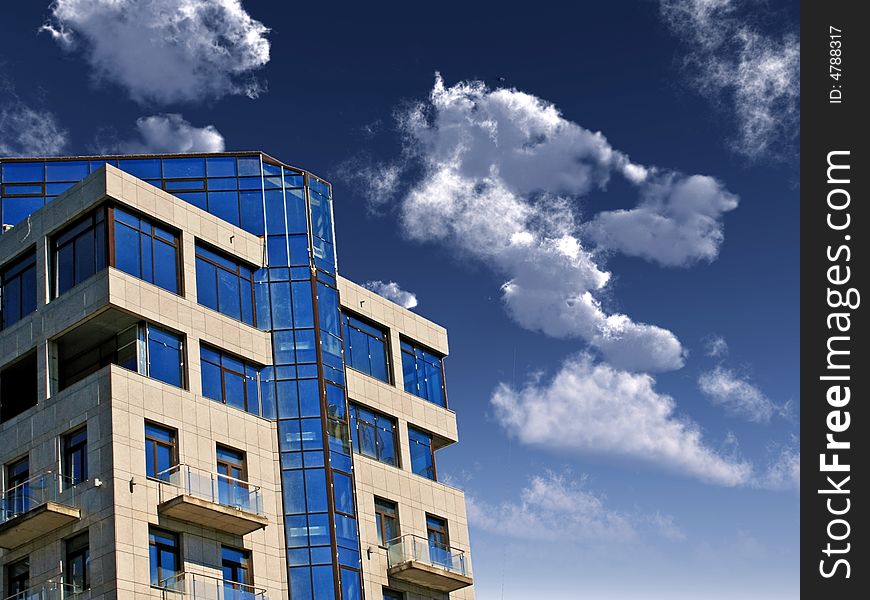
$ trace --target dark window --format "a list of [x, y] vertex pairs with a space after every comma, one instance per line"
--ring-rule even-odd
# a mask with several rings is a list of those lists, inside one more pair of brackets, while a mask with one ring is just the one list
[[37, 379], [37, 358], [36, 349], [12, 364], [5, 367], [0, 373], [0, 422], [4, 422], [18, 415], [36, 405], [38, 400]]
[[6, 578], [5, 597], [25, 600], [28, 596], [26, 592], [30, 586], [29, 573], [29, 556], [6, 565]]
[[55, 281], [55, 296], [59, 296], [74, 286], [107, 267], [107, 244], [105, 208], [100, 209], [78, 221], [66, 230], [54, 238], [53, 246]]
[[[250, 593], [250, 587], [253, 583], [253, 579], [251, 569], [251, 556], [249, 551], [225, 546], [221, 546], [222, 571], [222, 575], [224, 582], [225, 598], [242, 598], [246, 597], [246, 593]], [[239, 592], [233, 593], [228, 590], [239, 590]]]
[[79, 593], [90, 588], [89, 559], [89, 535], [87, 531], [65, 541], [64, 583], [68, 586], [65, 591], [74, 594]]
[[383, 588], [383, 600], [404, 600], [404, 593], [396, 591], [385, 588]]
[[398, 538], [400, 534], [399, 529], [398, 512], [396, 503], [378, 498], [375, 498], [375, 510], [378, 541], [379, 545], [386, 546], [389, 542]]
[[254, 307], [255, 303], [254, 292], [253, 272], [251, 268], [197, 243], [196, 254], [197, 299], [201, 304], [250, 325], [255, 325]]
[[350, 405], [350, 422], [353, 450], [359, 453], [390, 465], [397, 466], [396, 437], [397, 430], [396, 421], [391, 418], [355, 404]]
[[6, 328], [36, 310], [36, 259], [35, 252], [30, 252], [24, 257], [5, 267], [0, 272], [0, 311], [0, 328]]
[[388, 360], [388, 336], [386, 331], [348, 314], [341, 313], [345, 356], [347, 366], [386, 382], [390, 382]]
[[430, 479], [435, 480], [436, 475], [432, 437], [430, 434], [409, 426], [408, 428], [409, 436], [409, 447], [412, 466], [412, 472]]
[[151, 478], [168, 479], [170, 475], [167, 471], [178, 464], [177, 439], [177, 434], [175, 430], [151, 423], [145, 422], [145, 445], [146, 475]]
[[428, 351], [414, 345], [406, 341], [401, 341], [401, 348], [404, 385], [405, 391], [414, 394], [440, 406], [446, 406], [446, 396], [443, 372], [442, 358]]
[[88, 479], [87, 442], [87, 429], [83, 427], [69, 434], [65, 435], [62, 439], [62, 471], [65, 485], [76, 485]]
[[446, 519], [427, 514], [426, 517], [428, 542], [430, 555], [430, 559], [433, 563], [442, 565], [452, 569], [450, 550], [449, 538]]
[[260, 414], [259, 405], [259, 378], [260, 372], [257, 367], [228, 354], [202, 344], [200, 348], [202, 387], [202, 395], [254, 414]]
[[177, 534], [156, 528], [150, 528], [149, 535], [150, 579], [151, 586], [172, 589], [175, 583], [174, 578], [182, 571], [179, 548], [179, 540]]
[[29, 459], [26, 457], [6, 465], [6, 472], [4, 498], [5, 502], [3, 508], [8, 518], [28, 511], [31, 507]]
[[183, 345], [181, 336], [147, 323], [145, 329], [147, 360], [147, 376], [178, 387], [184, 387], [184, 372]]
[[114, 266], [120, 270], [174, 293], [179, 293], [179, 240], [177, 235], [145, 218], [140, 217], [116, 207], [112, 209], [113, 217]]

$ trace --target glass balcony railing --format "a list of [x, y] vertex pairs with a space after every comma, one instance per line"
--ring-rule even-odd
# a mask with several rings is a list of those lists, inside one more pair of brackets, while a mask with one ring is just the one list
[[182, 494], [224, 506], [234, 508], [264, 517], [263, 500], [260, 487], [228, 476], [195, 468], [185, 464], [179, 464], [157, 474], [157, 479], [161, 482], [160, 491], [160, 499], [161, 503], [172, 499]]
[[464, 577], [468, 575], [465, 555], [464, 551], [453, 548], [431, 541], [426, 538], [408, 534], [388, 542], [387, 547], [388, 567], [393, 568], [412, 561], [436, 567]]
[[86, 600], [90, 598], [90, 590], [80, 590], [75, 585], [49, 581], [42, 586], [37, 586], [8, 595], [4, 600]]
[[266, 590], [246, 584], [225, 580], [220, 578], [197, 573], [183, 572], [161, 581], [159, 587], [163, 589], [165, 599], [178, 598], [178, 595], [193, 600], [268, 600]]
[[77, 490], [71, 479], [55, 472], [47, 471], [32, 477], [27, 480], [4, 491], [0, 500], [0, 525], [20, 515], [25, 514], [42, 505], [51, 502], [72, 507], [77, 507]]

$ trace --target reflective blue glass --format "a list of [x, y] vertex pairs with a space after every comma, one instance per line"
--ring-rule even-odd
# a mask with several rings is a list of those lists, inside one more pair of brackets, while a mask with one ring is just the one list
[[140, 179], [157, 179], [161, 178], [161, 165], [159, 159], [123, 159], [119, 161], [119, 169], [128, 173]]
[[217, 191], [208, 193], [208, 212], [228, 222], [238, 226], [240, 225], [239, 194], [234, 191]]
[[75, 185], [75, 182], [67, 182], [65, 183], [47, 183], [45, 187], [46, 195], [49, 196], [56, 196], [62, 193]]
[[304, 189], [287, 189], [286, 194], [287, 230], [290, 233], [307, 233], [307, 222], [304, 195]]
[[267, 246], [269, 265], [281, 266], [285, 266], [288, 264], [287, 247], [287, 240], [285, 236], [280, 235], [278, 236], [268, 236], [267, 241]]
[[0, 166], [0, 173], [3, 183], [18, 182], [40, 182], [44, 180], [44, 164], [41, 161], [37, 162], [23, 162], [19, 163], [13, 162], [3, 162]]
[[276, 382], [278, 409], [281, 418], [294, 418], [299, 416], [299, 410], [297, 386], [297, 381], [295, 380], [281, 380]]
[[412, 472], [433, 480], [435, 479], [435, 473], [434, 460], [431, 435], [422, 431], [409, 427], [409, 447], [411, 458], [411, 464]]
[[300, 420], [300, 436], [302, 443], [303, 450], [319, 450], [323, 448], [323, 439], [322, 424], [320, 418], [308, 418]]
[[148, 342], [147, 340], [149, 376], [160, 381], [179, 387], [183, 387], [183, 374], [182, 370], [183, 362], [181, 336], [148, 324]]
[[286, 545], [289, 547], [303, 547], [309, 545], [308, 532], [308, 525], [306, 516], [285, 516], [284, 520], [285, 524], [285, 529]]
[[331, 566], [316, 566], [312, 568], [312, 588], [315, 600], [335, 600], [335, 583], [333, 577], [333, 571]]
[[163, 160], [163, 178], [186, 178], [205, 177], [205, 162], [204, 158], [167, 158]]
[[238, 172], [239, 176], [261, 175], [260, 162], [259, 157], [238, 157]]
[[223, 394], [221, 383], [221, 370], [219, 365], [206, 361], [204, 358], [201, 363], [202, 385], [202, 393], [205, 396], [222, 402]]
[[274, 360], [276, 364], [286, 364], [295, 362], [295, 347], [292, 331], [273, 331], [272, 335]]
[[305, 475], [306, 495], [308, 512], [323, 512], [328, 510], [328, 506], [326, 488], [326, 478], [324, 469], [305, 469]]
[[299, 390], [300, 416], [305, 417], [315, 417], [320, 415], [320, 407], [319, 386], [317, 380], [300, 380], [298, 383]]
[[207, 167], [207, 175], [210, 177], [235, 177], [237, 173], [236, 168], [236, 157], [210, 157], [206, 159]]
[[305, 471], [301, 470], [282, 471], [282, 488], [284, 500], [283, 508], [285, 514], [298, 514], [307, 512], [305, 500], [306, 496], [304, 475]]
[[[317, 348], [315, 334], [314, 330], [296, 330], [295, 337], [296, 359], [298, 363], [312, 363], [316, 361], [316, 352]], [[316, 370], [313, 375], [316, 376]], [[300, 372], [300, 377], [302, 376]]]
[[362, 596], [361, 590], [360, 573], [357, 571], [342, 567], [341, 570], [341, 578], [342, 596], [343, 600], [361, 600]]
[[289, 568], [290, 592], [290, 597], [294, 600], [312, 600], [312, 593], [311, 572], [310, 567], [295, 567]]
[[207, 200], [205, 192], [185, 192], [183, 193], [175, 193], [174, 195], [194, 206], [195, 206], [203, 210], [207, 210]]
[[87, 161], [48, 161], [46, 164], [46, 181], [66, 181], [77, 182], [85, 178], [89, 172], [89, 166]]
[[196, 263], [197, 301], [200, 304], [216, 310], [218, 306], [217, 289], [215, 283], [217, 279], [217, 267], [207, 262], [201, 258], [197, 258]]
[[290, 235], [288, 238], [291, 265], [309, 265], [309, 257], [308, 238], [304, 235]]
[[312, 564], [328, 564], [332, 562], [332, 550], [330, 546], [311, 547], [311, 560]]
[[264, 223], [264, 212], [261, 192], [257, 191], [244, 191], [240, 193], [241, 215], [241, 227], [247, 231], [255, 235], [261, 236], [265, 234]]
[[354, 515], [353, 487], [351, 479], [348, 475], [337, 472], [333, 474], [333, 483], [335, 491], [335, 504], [336, 510], [350, 515]]
[[5, 197], [2, 202], [2, 223], [8, 225], [17, 225], [29, 216], [44, 206], [44, 201], [42, 197], [28, 198], [15, 198]]
[[229, 178], [212, 178], [208, 179], [208, 188], [210, 191], [231, 190], [238, 190], [238, 181], [234, 176]]
[[[311, 290], [311, 283], [307, 282], [292, 282], [292, 292], [294, 323], [295, 327], [300, 328], [314, 327], [314, 320]], [[308, 361], [299, 361], [303, 363]]]

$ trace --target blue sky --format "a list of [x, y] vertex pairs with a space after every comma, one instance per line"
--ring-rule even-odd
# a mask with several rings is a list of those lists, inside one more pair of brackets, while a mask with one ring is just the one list
[[206, 0], [24, 2], [0, 21], [0, 155], [260, 149], [333, 181], [340, 272], [355, 281], [392, 283], [417, 297], [417, 312], [448, 327], [452, 346], [447, 368], [450, 405], [459, 415], [461, 443], [439, 453], [439, 472], [468, 493], [477, 597], [486, 600], [534, 598], [794, 598], [799, 592], [798, 194], [797, 3], [682, 0], [516, 6], [462, 3], [423, 11], [403, 5], [334, 9], [314, 5]]

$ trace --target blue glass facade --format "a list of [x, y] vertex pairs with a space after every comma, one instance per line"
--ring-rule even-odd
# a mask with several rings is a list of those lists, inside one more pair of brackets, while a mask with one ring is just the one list
[[292, 600], [359, 600], [362, 596], [359, 541], [348, 418], [341, 322], [338, 297], [331, 188], [327, 183], [306, 172], [282, 164], [261, 153], [152, 156], [0, 161], [0, 216], [5, 229], [15, 225], [104, 164], [109, 163], [263, 239], [265, 264], [253, 274], [256, 326], [273, 334], [273, 363], [260, 371], [260, 413], [278, 423], [288, 573]]

